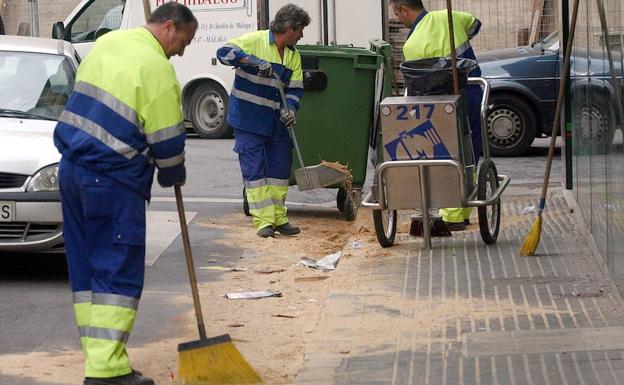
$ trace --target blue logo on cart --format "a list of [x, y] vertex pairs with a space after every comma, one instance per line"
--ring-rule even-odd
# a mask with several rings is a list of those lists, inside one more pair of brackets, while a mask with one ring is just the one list
[[391, 160], [409, 160], [436, 159], [451, 159], [451, 156], [442, 139], [429, 119], [423, 123], [411, 130], [401, 132], [397, 138], [388, 143], [384, 146]]

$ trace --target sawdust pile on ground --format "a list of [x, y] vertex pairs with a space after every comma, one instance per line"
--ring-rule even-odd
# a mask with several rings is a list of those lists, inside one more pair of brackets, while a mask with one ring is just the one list
[[[237, 266], [250, 270], [222, 273], [222, 279], [216, 282], [200, 284], [200, 293], [211, 335], [229, 333], [244, 356], [268, 384], [291, 384], [302, 366], [304, 349], [318, 325], [330, 282], [340, 269], [344, 260], [351, 257], [346, 251], [338, 266], [338, 271], [324, 272], [298, 265], [302, 257], [316, 259], [351, 247], [348, 243], [361, 238], [374, 239], [374, 232], [370, 231], [370, 213], [363, 213], [356, 222], [346, 222], [335, 209], [315, 209], [308, 211], [302, 208], [298, 213], [289, 212], [289, 218], [303, 230], [297, 237], [286, 237], [278, 235], [274, 238], [262, 239], [256, 236], [249, 218], [241, 214], [221, 220], [197, 224], [210, 228], [227, 229], [226, 237], [218, 241], [228, 246], [248, 250]], [[274, 297], [255, 300], [229, 300], [223, 297], [226, 292], [269, 290], [282, 293], [282, 297]]]

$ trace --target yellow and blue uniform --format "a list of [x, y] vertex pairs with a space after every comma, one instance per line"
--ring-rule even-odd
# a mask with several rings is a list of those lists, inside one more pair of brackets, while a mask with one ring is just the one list
[[[450, 57], [451, 52], [449, 34], [448, 14], [446, 10], [441, 10], [429, 12], [423, 10], [412, 25], [403, 49], [405, 60], [413, 60], [440, 57]], [[454, 37], [457, 58], [471, 59], [476, 61], [476, 57], [470, 41], [479, 31], [481, 24], [479, 20], [469, 13], [453, 11]], [[475, 165], [478, 160], [482, 150], [480, 108], [482, 97], [482, 89], [478, 86], [469, 86], [465, 92], [468, 103], [468, 117], [471, 130]], [[452, 208], [439, 210], [445, 222], [459, 223], [469, 218], [472, 208]], [[482, 75], [478, 66], [470, 72], [468, 76], [477, 77]]]
[[279, 85], [276, 79], [259, 76], [258, 62], [265, 61], [270, 63], [273, 71], [278, 75], [285, 86], [285, 99], [291, 112], [298, 111], [303, 93], [303, 78], [300, 53], [295, 48], [290, 46], [284, 49], [283, 60], [280, 56], [273, 33], [267, 29], [246, 34], [230, 41], [217, 51], [217, 56], [223, 64], [237, 67], [229, 104], [228, 121], [235, 131], [235, 143], [234, 150], [238, 155], [249, 207], [257, 230], [270, 226], [276, 227], [288, 223], [287, 210], [284, 204], [288, 189], [292, 160], [292, 143], [286, 128], [280, 119], [281, 100], [278, 89]]
[[159, 171], [159, 181], [165, 185], [185, 182], [184, 149], [185, 133], [180, 105], [180, 89], [174, 70], [158, 40], [145, 27], [129, 30], [111, 32], [98, 39], [94, 47], [81, 64], [73, 91], [55, 129], [54, 143], [62, 155], [59, 173], [66, 249], [76, 320], [86, 358], [85, 376], [100, 378], [121, 376], [132, 372], [126, 351], [126, 342], [133, 326], [143, 286], [145, 250], [145, 204], [149, 200], [155, 166]]

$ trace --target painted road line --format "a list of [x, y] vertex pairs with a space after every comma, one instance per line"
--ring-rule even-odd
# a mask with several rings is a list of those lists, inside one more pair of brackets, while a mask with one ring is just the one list
[[[152, 266], [159, 257], [180, 234], [180, 226], [179, 217], [177, 211], [147, 211], [146, 220], [147, 224], [146, 237], [146, 255], [145, 262], [146, 266]], [[186, 212], [187, 225], [196, 216], [197, 212]]]

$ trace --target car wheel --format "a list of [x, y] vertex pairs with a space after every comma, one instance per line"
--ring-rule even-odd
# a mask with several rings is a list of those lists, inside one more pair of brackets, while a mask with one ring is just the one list
[[612, 143], [615, 133], [615, 126], [612, 111], [604, 98], [598, 95], [592, 95], [592, 102], [584, 101], [577, 105], [575, 109], [575, 122], [574, 126], [579, 146], [583, 147], [594, 146], [594, 148], [599, 150], [604, 149]]
[[232, 136], [232, 130], [227, 123], [228, 99], [228, 95], [222, 87], [214, 83], [203, 83], [194, 90], [190, 102], [190, 117], [193, 126], [193, 130], [202, 138], [216, 139], [223, 138], [228, 138]]
[[499, 156], [520, 156], [528, 150], [536, 136], [536, 118], [532, 107], [525, 101], [521, 98], [513, 95], [496, 94], [490, 98], [490, 106], [487, 117], [487, 131], [492, 155]]

